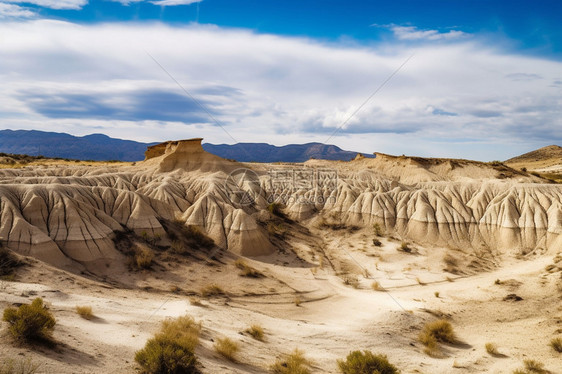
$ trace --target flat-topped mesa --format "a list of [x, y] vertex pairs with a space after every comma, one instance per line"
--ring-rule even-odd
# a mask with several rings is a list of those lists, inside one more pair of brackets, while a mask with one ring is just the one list
[[153, 146], [149, 146], [145, 152], [145, 161], [150, 159], [164, 155], [166, 153], [171, 153], [175, 152], [180, 144], [182, 145], [182, 151], [188, 150], [193, 153], [200, 153], [204, 152], [201, 143], [204, 138], [193, 138], [189, 139], [173, 141], [167, 141]]
[[168, 172], [179, 169], [188, 170], [213, 171], [231, 171], [236, 164], [207, 152], [203, 148], [201, 144], [203, 138], [193, 138], [191, 139], [165, 142], [149, 147], [145, 153], [145, 162], [156, 163], [160, 172]]

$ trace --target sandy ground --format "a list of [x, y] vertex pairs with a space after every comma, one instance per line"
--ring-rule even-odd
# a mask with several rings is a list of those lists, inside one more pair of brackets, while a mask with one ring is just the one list
[[[332, 231], [313, 228], [309, 240], [301, 241], [298, 233], [290, 238], [298, 244], [292, 248], [303, 258], [311, 257], [306, 263], [289, 254], [284, 257], [276, 255], [245, 260], [265, 274], [267, 278], [249, 279], [240, 277], [228, 256], [223, 258], [223, 265], [210, 268], [204, 264], [180, 264], [174, 271], [180, 274], [183, 268], [192, 277], [209, 276], [229, 293], [229, 297], [202, 299], [203, 306], [191, 305], [188, 294], [177, 294], [166, 290], [167, 279], [149, 272], [137, 275], [155, 286], [150, 290], [118, 288], [52, 268], [38, 262], [19, 270], [17, 282], [2, 282], [0, 286], [0, 307], [29, 302], [36, 297], [42, 297], [57, 318], [54, 336], [59, 343], [55, 348], [40, 347], [14, 347], [6, 331], [7, 324], [2, 321], [0, 351], [3, 357], [28, 357], [41, 366], [38, 373], [132, 373], [138, 371], [134, 361], [134, 354], [158, 328], [163, 319], [187, 314], [202, 322], [203, 328], [198, 354], [203, 373], [265, 373], [277, 357], [296, 348], [303, 350], [314, 363], [313, 373], [338, 373], [336, 362], [352, 350], [365, 349], [384, 354], [405, 373], [509, 373], [522, 366], [522, 360], [531, 358], [543, 362], [550, 373], [562, 373], [562, 357], [547, 345], [553, 337], [562, 336], [562, 308], [559, 269], [548, 273], [544, 267], [553, 263], [556, 253], [518, 257], [498, 253], [480, 261], [472, 255], [457, 252], [456, 274], [443, 271], [446, 248], [430, 248], [411, 243], [412, 254], [397, 250], [401, 244], [398, 239], [383, 237], [381, 248], [372, 244], [373, 234], [367, 230], [349, 231]], [[439, 317], [450, 319], [461, 342], [444, 348], [444, 358], [427, 357], [416, 338], [424, 324]], [[214, 353], [213, 340], [226, 335], [242, 346], [235, 364]], [[265, 329], [266, 342], [256, 341], [243, 332], [252, 324], [260, 324]], [[90, 321], [80, 318], [74, 310], [77, 305], [91, 305], [96, 318]], [[501, 356], [493, 357], [483, 347], [489, 341], [498, 345]], [[503, 301], [504, 297], [512, 293], [522, 296], [522, 301]], [[383, 287], [382, 291], [373, 291], [370, 286], [375, 280]], [[189, 290], [198, 288], [185, 279], [182, 289]], [[345, 284], [344, 279], [354, 279], [358, 281], [357, 288]], [[297, 297], [301, 300], [300, 306], [294, 305]], [[179, 285], [175, 277], [170, 284]]]

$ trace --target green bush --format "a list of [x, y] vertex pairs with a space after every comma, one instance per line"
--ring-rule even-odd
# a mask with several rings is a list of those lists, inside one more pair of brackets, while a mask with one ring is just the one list
[[50, 341], [52, 337], [52, 332], [56, 323], [56, 321], [52, 314], [44, 307], [42, 298], [36, 298], [31, 305], [25, 304], [16, 309], [12, 307], [5, 309], [3, 315], [3, 320], [9, 323], [9, 332], [16, 340], [21, 342], [38, 341]]
[[142, 368], [142, 372], [148, 374], [186, 374], [199, 373], [197, 367], [198, 361], [195, 355], [195, 349], [199, 341], [199, 337], [201, 325], [196, 323], [190, 316], [184, 316], [173, 320], [168, 320], [163, 322], [160, 332], [152, 338], [148, 340], [144, 348], [136, 352], [135, 359]]
[[369, 351], [353, 351], [347, 356], [346, 360], [338, 360], [338, 364], [340, 371], [344, 374], [396, 374], [400, 372], [394, 365], [390, 364], [386, 356], [385, 355], [375, 354]]

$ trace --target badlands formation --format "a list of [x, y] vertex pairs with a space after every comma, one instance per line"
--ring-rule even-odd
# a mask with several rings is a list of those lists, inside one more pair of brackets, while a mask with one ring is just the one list
[[[46, 164], [0, 170], [0, 242], [26, 263], [11, 281], [2, 282], [0, 307], [27, 302], [37, 294], [49, 304], [58, 320], [55, 337], [60, 343], [56, 350], [13, 347], [4, 337], [0, 346], [1, 355], [24, 355], [40, 365], [39, 372], [78, 373], [135, 373], [134, 354], [157, 329], [161, 319], [188, 314], [203, 322], [203, 336], [197, 351], [203, 373], [265, 373], [278, 356], [298, 347], [311, 359], [313, 373], [338, 373], [336, 362], [352, 350], [366, 349], [385, 354], [404, 373], [512, 373], [526, 359], [540, 360], [551, 373], [562, 373], [562, 357], [547, 346], [551, 338], [562, 335], [562, 187], [536, 175], [497, 163], [384, 155], [377, 153], [374, 159], [359, 156], [351, 162], [311, 160], [301, 164], [268, 164], [238, 163], [204, 152], [200, 139], [166, 142], [147, 149], [145, 161], [134, 164], [73, 165]], [[440, 357], [429, 357], [417, 337], [424, 323], [437, 318], [450, 319], [462, 343], [446, 347]], [[213, 341], [220, 336], [230, 336], [242, 345], [238, 362], [226, 361], [213, 352]], [[75, 305], [92, 304], [98, 320], [84, 322], [72, 312]], [[251, 339], [243, 331], [254, 322], [263, 325], [268, 339], [263, 343]], [[192, 302], [210, 284], [219, 285], [225, 292], [218, 297]], [[255, 279], [238, 275], [241, 257], [260, 273]], [[150, 252], [151, 262], [146, 268], [133, 266], [136, 254]], [[502, 354], [489, 355], [483, 347], [492, 341]], [[522, 300], [510, 302], [509, 294], [517, 294]]]

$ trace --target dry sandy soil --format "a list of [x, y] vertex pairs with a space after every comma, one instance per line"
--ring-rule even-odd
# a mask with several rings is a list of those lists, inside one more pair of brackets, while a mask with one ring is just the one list
[[[343, 162], [312, 160], [304, 164], [241, 165], [204, 153], [196, 141], [171, 142], [147, 151], [147, 160], [136, 165], [55, 165], [6, 170], [0, 176], [1, 242], [26, 262], [11, 280], [0, 281], [0, 309], [42, 297], [57, 319], [54, 347], [14, 345], [7, 332], [7, 323], [1, 322], [0, 355], [4, 358], [28, 358], [40, 365], [38, 373], [131, 373], [140, 371], [133, 358], [166, 318], [190, 315], [203, 324], [201, 339], [197, 352], [203, 373], [266, 373], [277, 357], [299, 347], [313, 363], [312, 373], [338, 373], [337, 362], [353, 350], [368, 350], [384, 354], [404, 373], [511, 373], [527, 359], [539, 360], [550, 373], [562, 373], [562, 355], [549, 347], [550, 340], [562, 334], [562, 187], [509, 167], [462, 160], [442, 160], [387, 156]], [[460, 342], [443, 346], [442, 357], [428, 357], [417, 337], [426, 322], [443, 318], [451, 321]], [[279, 177], [295, 171], [320, 171], [338, 172], [337, 188], [308, 186], [294, 188], [295, 176], [278, 185]], [[225, 336], [241, 343], [236, 362], [227, 361], [213, 350], [214, 340]], [[200, 246], [181, 229], [195, 226], [214, 240], [215, 246]], [[136, 250], [145, 249], [155, 256], [149, 269], [139, 269], [132, 264]], [[256, 278], [242, 276], [235, 263], [240, 259], [263, 274]], [[257, 323], [265, 329], [265, 342], [257, 341], [243, 331]], [[212, 283], [221, 287], [226, 295], [202, 297], [201, 290]], [[85, 320], [74, 311], [77, 305], [92, 306], [95, 319]], [[496, 343], [500, 354], [492, 355], [486, 352], [485, 343]], [[278, 205], [270, 206], [271, 196], [285, 196]], [[516, 293], [519, 302], [505, 297]]]

